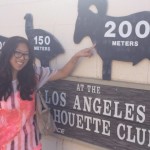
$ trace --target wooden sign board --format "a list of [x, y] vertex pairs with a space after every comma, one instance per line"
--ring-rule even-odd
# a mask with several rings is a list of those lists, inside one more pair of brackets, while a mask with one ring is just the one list
[[45, 98], [46, 102], [51, 109], [57, 128], [57, 133], [62, 135], [80, 140], [96, 145], [116, 150], [133, 150], [150, 149], [150, 91], [145, 89], [140, 89], [110, 85], [105, 85], [98, 82], [97, 83], [93, 83], [63, 80], [58, 81], [49, 83], [43, 87], [42, 92]]

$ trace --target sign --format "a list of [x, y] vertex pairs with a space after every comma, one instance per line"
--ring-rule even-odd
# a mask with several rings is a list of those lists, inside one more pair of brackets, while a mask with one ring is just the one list
[[[74, 34], [74, 43], [79, 44], [83, 38], [89, 36], [92, 42], [96, 44], [96, 49], [98, 54], [101, 58], [103, 63], [102, 74], [102, 78], [105, 80], [111, 80], [111, 65], [113, 60], [129, 62], [132, 62], [133, 66], [137, 64], [144, 59], [150, 59], [150, 51], [149, 47], [150, 47], [149, 41], [150, 37], [150, 11], [146, 11], [136, 12], [132, 14], [122, 16], [115, 16], [107, 15], [108, 10], [109, 6], [109, 0], [78, 0], [78, 16], [76, 22]], [[115, 9], [116, 11], [118, 6], [116, 2], [116, 7]], [[94, 10], [91, 8], [94, 6]]]
[[40, 60], [41, 64], [41, 66], [48, 67], [49, 67], [49, 62], [55, 57], [64, 52], [64, 49], [60, 43], [53, 34], [49, 33], [49, 32], [42, 29], [34, 29], [33, 22], [33, 18], [32, 14], [28, 13], [27, 13], [24, 18], [25, 20], [25, 31], [28, 39], [34, 50], [35, 56]]
[[104, 85], [98, 80], [94, 83], [83, 82], [73, 81], [61, 80], [59, 81], [51, 82], [45, 85], [42, 89], [43, 96], [45, 97], [46, 102], [51, 109], [57, 128], [57, 133], [69, 137], [84, 141], [95, 145], [102, 146], [108, 148], [120, 150], [133, 150], [150, 149], [150, 91], [148, 90], [124, 87], [112, 85]]
[[1, 51], [1, 50], [5, 43], [8, 39], [8, 38], [0, 35], [0, 53]]

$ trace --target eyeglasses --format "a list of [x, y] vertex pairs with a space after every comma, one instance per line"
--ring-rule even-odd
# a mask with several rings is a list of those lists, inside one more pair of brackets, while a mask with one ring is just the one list
[[21, 58], [23, 56], [25, 60], [28, 60], [30, 58], [29, 53], [23, 53], [19, 51], [15, 50], [17, 51], [14, 51], [14, 56], [17, 58]]

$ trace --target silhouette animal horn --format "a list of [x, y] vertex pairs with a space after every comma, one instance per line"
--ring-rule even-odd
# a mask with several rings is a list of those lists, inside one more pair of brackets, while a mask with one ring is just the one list
[[98, 11], [98, 15], [106, 15], [108, 7], [108, 1], [106, 0], [79, 0], [78, 3], [78, 12], [83, 11], [81, 12], [86, 12], [89, 8], [91, 5], [95, 5]]

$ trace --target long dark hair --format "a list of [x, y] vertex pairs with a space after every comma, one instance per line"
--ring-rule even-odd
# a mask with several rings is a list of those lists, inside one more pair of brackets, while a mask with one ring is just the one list
[[26, 44], [29, 50], [29, 58], [28, 62], [24, 68], [18, 72], [17, 77], [18, 83], [19, 81], [17, 88], [20, 92], [20, 95], [23, 100], [32, 100], [32, 95], [35, 89], [36, 85], [36, 78], [34, 68], [34, 52], [32, 48], [27, 39], [24, 38], [19, 36], [14, 36], [10, 38], [9, 38], [2, 48], [0, 56], [0, 100], [2, 100], [2, 98], [6, 101], [7, 99], [11, 94], [13, 90], [12, 85], [12, 71], [10, 61], [11, 58], [18, 45], [18, 44], [22, 43]]

